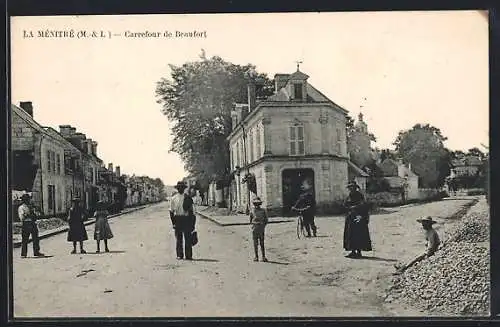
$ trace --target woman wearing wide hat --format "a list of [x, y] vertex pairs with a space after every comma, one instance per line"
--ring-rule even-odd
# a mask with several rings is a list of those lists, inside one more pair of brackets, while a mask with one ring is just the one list
[[360, 187], [353, 181], [348, 183], [349, 194], [344, 203], [344, 205], [348, 211], [345, 219], [344, 236], [343, 244], [346, 251], [352, 251], [346, 256], [350, 258], [361, 258], [362, 254], [361, 251], [372, 251], [372, 246], [368, 227], [369, 219], [369, 215], [367, 206], [363, 194], [359, 191]]
[[96, 253], [100, 253], [100, 244], [101, 240], [104, 241], [105, 249], [106, 252], [109, 252], [108, 244], [108, 240], [114, 237], [112, 232], [107, 218], [109, 214], [106, 204], [102, 201], [97, 202], [97, 209], [94, 214], [95, 222], [94, 239], [97, 243], [97, 249]]
[[83, 247], [83, 241], [88, 240], [87, 232], [85, 228], [84, 221], [84, 214], [83, 210], [79, 204], [79, 198], [73, 198], [71, 207], [68, 214], [68, 222], [69, 228], [67, 238], [68, 242], [73, 242], [73, 249], [71, 254], [76, 254], [77, 241], [80, 245], [80, 253], [84, 254], [86, 252]]
[[187, 186], [184, 182], [180, 181], [175, 187], [178, 192], [172, 198], [170, 202], [170, 216], [175, 233], [176, 243], [176, 251], [177, 259], [181, 260], [182, 259], [192, 260], [193, 233], [195, 229], [196, 219], [193, 206], [193, 201], [191, 197], [185, 193]]

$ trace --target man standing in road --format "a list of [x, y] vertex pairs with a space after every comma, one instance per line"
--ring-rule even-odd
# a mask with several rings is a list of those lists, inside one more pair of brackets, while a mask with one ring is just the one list
[[312, 228], [314, 238], [317, 236], [317, 228], [314, 221], [316, 209], [316, 203], [312, 188], [312, 183], [307, 179], [305, 179], [302, 184], [302, 188], [303, 192], [295, 204], [292, 209], [307, 209], [303, 211], [303, 220], [305, 229], [307, 233], [307, 237], [311, 237], [311, 230]]
[[31, 203], [31, 196], [26, 193], [21, 196], [22, 203], [18, 209], [18, 215], [22, 223], [22, 240], [21, 257], [26, 259], [27, 253], [27, 247], [30, 235], [32, 236], [33, 247], [34, 257], [41, 257], [46, 256], [40, 252], [39, 239], [39, 235], [38, 228], [36, 222], [36, 216], [33, 207]]
[[[187, 260], [192, 260], [192, 244], [193, 246], [192, 234], [195, 228], [196, 219], [193, 206], [193, 201], [191, 197], [184, 193], [188, 185], [181, 181], [174, 187], [179, 191], [172, 198], [170, 202], [170, 217], [175, 231], [176, 243], [176, 253], [179, 260], [184, 259], [184, 255]], [[184, 240], [184, 246], [182, 245]]]

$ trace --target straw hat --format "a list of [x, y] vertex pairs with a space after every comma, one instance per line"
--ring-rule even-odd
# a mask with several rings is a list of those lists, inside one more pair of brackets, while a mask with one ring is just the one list
[[260, 205], [262, 204], [262, 200], [258, 197], [257, 197], [253, 199], [252, 203], [255, 205], [255, 204]]
[[422, 223], [427, 223], [432, 225], [433, 224], [438, 223], [431, 218], [433, 217], [427, 216], [427, 217], [419, 219], [417, 219], [417, 222]]

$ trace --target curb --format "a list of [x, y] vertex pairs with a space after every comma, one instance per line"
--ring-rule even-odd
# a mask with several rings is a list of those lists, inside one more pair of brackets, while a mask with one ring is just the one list
[[[222, 223], [211, 217], [205, 214], [198, 212], [197, 211], [197, 215], [198, 215], [205, 219], [209, 220], [213, 222], [219, 226], [223, 227], [232, 226], [240, 226], [251, 225], [251, 224], [247, 222], [237, 223]], [[287, 223], [295, 221], [290, 219], [288, 220], [281, 220], [269, 221], [268, 224]]]
[[[39, 240], [43, 239], [59, 234], [66, 232], [70, 228], [67, 226], [63, 226], [52, 230], [49, 230], [39, 235]], [[147, 208], [149, 206], [144, 206], [140, 207], [134, 208], [126, 212], [116, 213], [118, 214], [109, 215], [108, 218], [109, 219], [127, 214]], [[95, 219], [92, 218], [84, 222], [84, 226], [87, 226], [92, 224], [95, 223]], [[13, 243], [13, 248], [16, 248], [21, 247], [22, 242], [20, 241], [16, 241], [14, 242]], [[29, 239], [28, 243], [32, 243], [32, 239]]]

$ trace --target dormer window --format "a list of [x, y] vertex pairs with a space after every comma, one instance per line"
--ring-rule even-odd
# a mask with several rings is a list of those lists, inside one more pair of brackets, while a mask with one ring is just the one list
[[302, 100], [303, 98], [303, 87], [302, 83], [294, 83], [294, 99], [297, 100]]

